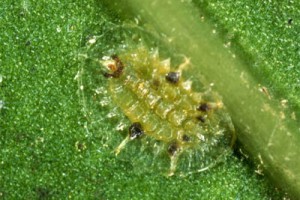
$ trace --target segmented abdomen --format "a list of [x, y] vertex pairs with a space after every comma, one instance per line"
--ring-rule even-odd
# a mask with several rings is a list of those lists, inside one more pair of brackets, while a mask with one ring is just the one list
[[165, 85], [169, 83], [159, 83], [160, 86], [147, 80], [139, 79], [132, 75], [126, 76], [124, 73], [124, 78], [110, 80], [110, 88], [112, 96], [114, 100], [132, 122], [139, 122], [142, 124], [145, 134], [153, 137], [157, 140], [168, 142], [175, 140], [182, 141], [185, 136], [189, 135], [189, 132], [199, 132], [200, 126], [195, 123], [195, 116], [192, 116], [197, 107], [195, 102], [184, 93], [179, 90], [181, 88]]
[[130, 120], [132, 124], [129, 128], [129, 134], [119, 145], [115, 150], [117, 156], [125, 147], [128, 142], [136, 139], [141, 140], [142, 144], [153, 148], [155, 157], [168, 155], [170, 159], [170, 166], [168, 176], [173, 175], [177, 167], [186, 171], [200, 172], [208, 169], [221, 160], [235, 140], [234, 129], [230, 118], [224, 107], [220, 97], [210, 89], [206, 90], [202, 93], [192, 91], [191, 86], [191, 81], [184, 81], [182, 75], [183, 69], [190, 64], [189, 59], [185, 58], [185, 61], [174, 70], [171, 69], [169, 59], [161, 61], [155, 52], [148, 52], [144, 49], [138, 49], [137, 52], [125, 54], [119, 57], [114, 55], [105, 65], [110, 71], [105, 73], [105, 77], [108, 78], [109, 92], [114, 102]]

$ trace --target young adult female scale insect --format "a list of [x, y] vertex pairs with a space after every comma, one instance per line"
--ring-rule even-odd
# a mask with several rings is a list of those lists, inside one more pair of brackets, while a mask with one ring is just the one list
[[182, 78], [182, 71], [190, 65], [190, 59], [185, 57], [183, 63], [179, 65], [177, 69], [172, 69], [170, 65], [170, 59], [160, 60], [157, 50], [149, 50], [143, 47], [139, 47], [135, 51], [125, 52], [118, 55], [111, 55], [100, 61], [101, 65], [106, 68], [102, 75], [107, 78], [109, 90], [108, 91], [113, 101], [129, 119], [132, 123], [128, 128], [128, 136], [115, 148], [115, 154], [119, 155], [129, 142], [133, 140], [139, 140], [144, 141], [142, 145], [149, 145], [149, 139], [152, 140], [156, 149], [155, 154], [160, 154], [170, 158], [169, 170], [168, 168], [167, 176], [172, 176], [178, 167], [187, 169], [187, 174], [206, 170], [213, 166], [221, 160], [233, 144], [235, 139], [234, 129], [230, 118], [226, 111], [219, 95], [209, 89], [203, 92], [194, 92], [192, 88], [192, 81]]

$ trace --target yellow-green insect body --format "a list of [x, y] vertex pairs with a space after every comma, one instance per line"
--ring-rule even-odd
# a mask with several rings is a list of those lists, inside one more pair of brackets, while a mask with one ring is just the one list
[[137, 48], [135, 51], [125, 52], [117, 56], [112, 56], [111, 59], [106, 59], [101, 62], [108, 70], [104, 73], [108, 80], [108, 92], [114, 102], [129, 119], [133, 123], [129, 128], [129, 135], [116, 147], [115, 152], [117, 155], [123, 151], [131, 140], [141, 140], [143, 145], [153, 145], [153, 157], [170, 158], [170, 164], [166, 167], [168, 176], [173, 175], [178, 166], [185, 174], [207, 170], [221, 160], [232, 144], [235, 137], [233, 127], [229, 116], [226, 112], [220, 97], [215, 93], [210, 90], [205, 91], [201, 93], [193, 91], [191, 81], [185, 80], [182, 76], [182, 71], [190, 65], [190, 60], [186, 58], [182, 64], [176, 69], [170, 68], [170, 59], [161, 60], [156, 50], [149, 51], [145, 48]]

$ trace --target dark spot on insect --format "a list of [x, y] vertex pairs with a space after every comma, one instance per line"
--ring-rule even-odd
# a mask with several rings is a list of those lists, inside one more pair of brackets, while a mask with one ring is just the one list
[[130, 139], [134, 139], [138, 137], [139, 137], [144, 134], [143, 128], [142, 127], [140, 123], [139, 122], [135, 122], [129, 127], [129, 131]]
[[167, 81], [173, 84], [174, 84], [178, 83], [180, 76], [181, 75], [177, 72], [170, 72], [165, 76], [167, 77], [165, 77]]
[[190, 137], [186, 135], [183, 135], [182, 138], [182, 140], [186, 142], [190, 141]]
[[292, 25], [293, 19], [291, 18], [289, 19], [288, 20], [288, 25]]
[[115, 65], [109, 65], [108, 67], [111, 69], [112, 73], [107, 73], [106, 71], [103, 75], [107, 78], [116, 78], [120, 77], [121, 73], [122, 74], [124, 67], [123, 63], [122, 62], [117, 55], [112, 55], [111, 58], [115, 61]]
[[197, 109], [199, 111], [201, 111], [206, 112], [210, 110], [210, 106], [206, 103], [201, 103]]
[[197, 119], [202, 122], [204, 123], [206, 120], [207, 119], [203, 116], [197, 116]]
[[176, 152], [178, 148], [178, 146], [176, 142], [172, 143], [171, 143], [168, 148], [168, 152], [171, 156], [175, 155]]

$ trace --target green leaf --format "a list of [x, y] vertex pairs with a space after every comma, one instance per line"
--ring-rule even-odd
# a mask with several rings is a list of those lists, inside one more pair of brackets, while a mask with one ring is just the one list
[[[107, 140], [122, 141], [122, 136], [117, 135], [111, 138], [103, 138], [103, 133], [114, 132], [117, 122], [101, 121], [109, 111], [100, 109], [94, 104], [95, 112], [93, 116], [98, 116], [100, 121], [90, 129], [85, 125], [93, 119], [86, 115], [80, 94], [80, 85], [74, 78], [82, 67], [82, 63], [77, 58], [89, 38], [110, 31], [110, 24], [123, 24], [123, 20], [129, 17], [135, 17], [138, 12], [126, 10], [124, 16], [119, 7], [103, 1], [50, 1], [26, 0], [15, 1], [3, 0], [0, 4], [0, 38], [1, 42], [0, 53], [0, 198], [1, 199], [167, 199], [281, 199], [286, 195], [275, 188], [266, 178], [255, 173], [256, 165], [249, 164], [247, 160], [232, 156], [227, 159], [225, 163], [205, 172], [184, 178], [178, 177], [165, 178], [158, 173], [135, 173], [131, 160], [122, 159], [112, 155], [113, 146], [105, 146]], [[254, 42], [256, 37], [266, 41], [263, 33], [252, 38], [253, 32], [248, 32], [253, 26], [245, 27], [242, 23], [239, 29], [233, 26], [243, 20], [235, 16], [243, 16], [247, 7], [255, 4], [248, 1], [234, 9], [235, 3], [204, 3], [205, 17], [210, 16], [218, 22], [217, 33], [220, 27], [225, 27], [229, 34], [233, 32], [232, 44], [240, 44], [247, 54], [259, 59], [257, 66], [266, 62], [273, 67], [264, 71], [254, 70], [253, 74], [264, 74], [259, 76], [260, 81], [267, 73], [266, 80], [261, 84], [267, 87], [273, 99], [273, 90], [277, 100], [279, 88], [284, 88], [282, 96], [289, 92], [287, 88], [293, 88], [287, 99], [295, 106], [299, 100], [297, 89], [298, 65], [286, 65], [287, 67], [278, 67], [277, 61], [295, 63], [299, 62], [297, 46], [292, 52], [293, 56], [281, 53], [296, 40], [296, 47], [299, 42], [295, 35], [288, 31], [296, 31], [299, 6], [287, 2], [277, 3], [269, 7], [265, 5], [267, 11], [256, 13], [254, 6], [252, 16], [257, 16], [255, 34], [260, 26], [265, 27], [265, 17], [276, 18], [278, 9], [288, 15], [288, 8], [282, 11], [278, 8], [289, 6], [292, 11], [292, 25], [279, 27], [266, 39], [289, 38], [293, 41], [277, 40], [283, 44], [274, 53], [271, 49], [278, 46], [270, 42], [267, 47], [261, 42]], [[187, 18], [179, 18], [184, 21], [191, 18], [201, 20], [201, 13], [191, 4], [187, 9], [174, 8], [172, 15], [177, 16], [185, 10]], [[239, 112], [233, 108], [234, 104], [229, 98], [232, 93], [228, 93], [226, 89], [222, 94], [233, 116], [245, 115], [245, 111]], [[222, 43], [223, 34], [217, 35], [212, 40], [202, 43], [212, 48]], [[189, 54], [187, 47], [183, 47], [181, 42], [191, 43], [183, 38], [172, 44], [184, 54]], [[214, 50], [217, 54], [217, 60], [227, 59], [224, 66], [231, 62], [225, 49], [220, 51]], [[138, 10], [148, 9], [144, 5], [136, 1], [127, 1], [135, 4], [126, 3], [128, 10], [134, 4]], [[142, 16], [145, 23], [155, 27], [154, 18]], [[214, 60], [213, 55], [209, 60], [199, 59], [202, 67]], [[213, 22], [204, 22], [207, 30], [211, 30]], [[207, 71], [212, 79], [220, 77], [214, 72]], [[201, 38], [195, 31], [191, 38]], [[238, 64], [245, 65], [242, 61], [249, 57], [242, 57]], [[115, 42], [108, 37], [107, 45]], [[229, 16], [226, 7], [232, 10]], [[166, 23], [173, 18], [165, 18]], [[269, 32], [274, 31], [269, 24]], [[218, 91], [225, 87], [217, 86]], [[256, 95], [264, 96], [263, 92]], [[221, 86], [218, 81], [212, 81]], [[274, 89], [268, 87], [274, 84]], [[296, 108], [294, 114], [298, 117]], [[189, 16], [192, 12], [196, 16]], [[264, 131], [270, 131], [267, 127]], [[233, 80], [230, 84], [235, 85]], [[263, 56], [262, 60], [258, 55]]]

